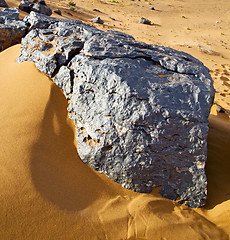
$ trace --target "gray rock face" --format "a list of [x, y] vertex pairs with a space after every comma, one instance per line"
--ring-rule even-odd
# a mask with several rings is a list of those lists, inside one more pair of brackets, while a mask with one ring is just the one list
[[49, 16], [52, 14], [52, 10], [48, 7], [47, 6], [45, 2], [46, 1], [37, 1], [31, 2], [27, 0], [22, 0], [19, 5], [19, 9], [21, 9], [23, 11], [30, 13], [32, 11]]
[[[70, 116], [75, 122], [78, 147], [78, 152], [82, 160], [94, 169], [103, 173], [126, 188], [140, 192], [151, 192], [153, 187], [161, 186], [160, 192], [162, 196], [175, 200], [179, 198], [181, 203], [185, 202], [189, 207], [199, 207], [205, 204], [207, 192], [207, 181], [204, 168], [207, 155], [208, 118], [214, 95], [213, 83], [208, 70], [201, 62], [188, 54], [164, 47], [137, 42], [133, 37], [123, 33], [110, 31], [104, 32], [76, 21], [54, 19], [32, 13], [25, 20], [32, 30], [22, 41], [22, 51], [17, 61], [33, 61], [40, 70], [50, 76], [54, 76], [54, 80], [59, 87], [63, 89], [65, 95], [70, 101], [68, 109]], [[39, 26], [47, 29], [33, 29]]]
[[21, 38], [25, 36], [27, 27], [25, 23], [18, 18], [19, 12], [17, 8], [6, 8], [0, 11], [0, 51], [2, 51], [7, 48], [15, 44], [20, 43], [21, 39]]
[[36, 65], [39, 70], [44, 73], [51, 77], [56, 73], [61, 66], [66, 65], [71, 58], [75, 55], [79, 53], [83, 46], [85, 40], [86, 40], [92, 36], [93, 32], [101, 32], [93, 27], [88, 26], [78, 21], [64, 20], [53, 18], [48, 17], [31, 11], [31, 14], [25, 17], [24, 22], [30, 27], [30, 31], [22, 41], [21, 53], [17, 60], [18, 62], [29, 61], [35, 62]]
[[0, 0], [0, 7], [8, 8], [8, 4], [4, 1], [6, 0]]

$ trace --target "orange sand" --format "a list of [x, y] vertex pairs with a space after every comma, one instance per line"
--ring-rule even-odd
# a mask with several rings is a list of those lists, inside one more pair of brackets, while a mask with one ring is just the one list
[[158, 193], [146, 194], [140, 194], [124, 189], [103, 175], [96, 172], [86, 165], [82, 163], [77, 155], [74, 139], [74, 129], [73, 122], [67, 118], [67, 102], [59, 88], [47, 77], [38, 71], [32, 62], [18, 63], [14, 62], [20, 51], [20, 44], [6, 50], [0, 54], [0, 84], [1, 94], [0, 117], [1, 141], [0, 158], [0, 239], [36, 239], [69, 239], [201, 239], [226, 239], [230, 236], [229, 221], [230, 217], [229, 182], [230, 124], [228, 120], [214, 116], [210, 117], [209, 154], [207, 169], [209, 188], [208, 203], [205, 208], [194, 210], [167, 199], [161, 198]]

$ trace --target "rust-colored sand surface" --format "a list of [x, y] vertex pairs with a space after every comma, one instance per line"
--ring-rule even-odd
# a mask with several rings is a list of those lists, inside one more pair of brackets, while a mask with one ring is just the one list
[[[217, 112], [214, 104], [210, 117], [210, 127], [208, 139], [208, 158], [206, 169], [208, 180], [208, 197], [206, 206], [199, 209], [192, 209], [163, 198], [154, 190], [152, 194], [140, 194], [124, 189], [103, 175], [96, 172], [81, 162], [77, 154], [74, 126], [67, 113], [67, 102], [60, 89], [47, 77], [36, 69], [32, 62], [15, 63], [20, 51], [20, 45], [16, 45], [0, 53], [0, 207], [0, 240], [65, 240], [88, 239], [106, 239], [110, 240], [129, 239], [169, 240], [174, 239], [230, 239], [230, 123], [228, 114]], [[216, 90], [215, 102], [230, 112], [230, 53], [229, 49], [230, 39], [230, 0], [146, 0], [78, 0], [74, 11], [70, 11], [69, 1], [61, 0], [46, 0], [47, 5], [53, 9], [59, 8], [62, 12], [62, 17], [77, 19], [91, 24], [90, 19], [98, 15], [105, 21], [104, 25], [92, 24], [99, 28], [122, 31], [132, 35], [139, 41], [172, 47], [192, 54], [210, 68]], [[152, 21], [152, 25], [142, 25], [137, 22], [142, 16]], [[19, 0], [6, 0], [10, 7], [18, 6]], [[25, 16], [26, 12], [20, 12], [20, 18]], [[61, 17], [54, 13], [53, 17]], [[156, 10], [149, 10], [152, 6]]]

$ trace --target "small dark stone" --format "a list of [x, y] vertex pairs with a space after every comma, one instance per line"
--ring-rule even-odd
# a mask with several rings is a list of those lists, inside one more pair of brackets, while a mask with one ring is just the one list
[[115, 21], [116, 19], [112, 17], [108, 17], [112, 20]]
[[226, 113], [226, 111], [223, 107], [218, 104], [216, 104], [217, 108], [217, 112], [220, 113]]
[[55, 9], [53, 12], [59, 15], [62, 15], [61, 11], [59, 9]]
[[151, 25], [151, 21], [143, 17], [141, 17], [139, 21], [139, 23], [144, 24]]
[[155, 10], [155, 8], [154, 7], [150, 7], [150, 10]]
[[98, 15], [97, 17], [96, 17], [90, 20], [95, 23], [103, 24], [104, 23], [103, 19], [102, 21]]
[[93, 9], [93, 11], [97, 12], [101, 12], [101, 11], [97, 9]]

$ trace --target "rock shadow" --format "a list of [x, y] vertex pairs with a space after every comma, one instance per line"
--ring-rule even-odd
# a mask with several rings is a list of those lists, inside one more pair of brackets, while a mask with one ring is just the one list
[[33, 148], [31, 158], [31, 173], [33, 182], [37, 190], [43, 197], [64, 210], [75, 211], [83, 209], [92, 204], [99, 196], [104, 189], [106, 189], [105, 184], [97, 173], [96, 173], [88, 166], [81, 161], [77, 153], [77, 150], [74, 144], [74, 134], [73, 130], [67, 121], [67, 101], [63, 94], [57, 86], [54, 83], [51, 88], [50, 97], [45, 110], [41, 126], [40, 136]]
[[207, 209], [212, 209], [217, 205], [221, 203], [230, 199], [230, 174], [229, 176], [230, 168], [230, 123], [227, 116], [224, 114], [218, 114], [218, 116], [210, 116], [209, 121], [208, 147], [208, 157], [206, 165], [206, 171], [208, 182], [208, 190], [207, 203], [205, 207]]

